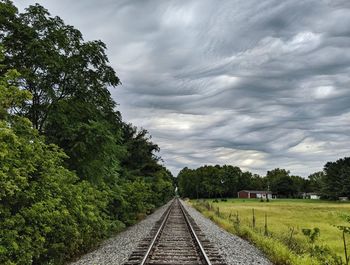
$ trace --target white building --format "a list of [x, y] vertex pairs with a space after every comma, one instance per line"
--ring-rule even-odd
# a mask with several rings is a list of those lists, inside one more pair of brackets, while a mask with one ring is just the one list
[[261, 199], [261, 198], [265, 199], [267, 198], [271, 199], [275, 197], [272, 196], [272, 192], [268, 191], [259, 191], [247, 190], [243, 190], [238, 192], [238, 198], [256, 198]]
[[303, 198], [306, 199], [316, 199], [316, 200], [320, 199], [320, 196], [316, 193], [303, 193]]
[[310, 199], [320, 199], [320, 196], [316, 194], [310, 194]]

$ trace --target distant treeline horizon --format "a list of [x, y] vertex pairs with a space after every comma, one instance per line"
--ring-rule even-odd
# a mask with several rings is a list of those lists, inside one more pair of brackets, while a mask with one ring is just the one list
[[255, 190], [270, 191], [276, 194], [280, 197], [289, 198], [301, 198], [303, 193], [307, 193], [314, 192], [321, 196], [323, 199], [336, 200], [340, 197], [350, 197], [350, 157], [345, 157], [333, 162], [327, 162], [324, 166], [323, 170], [311, 174], [306, 178], [291, 174], [289, 170], [278, 168], [268, 171], [265, 176], [254, 174], [248, 171], [242, 171], [239, 167], [230, 165], [205, 165], [195, 169], [183, 168], [178, 174], [176, 180], [180, 196], [192, 198], [215, 198], [236, 197], [239, 190]]

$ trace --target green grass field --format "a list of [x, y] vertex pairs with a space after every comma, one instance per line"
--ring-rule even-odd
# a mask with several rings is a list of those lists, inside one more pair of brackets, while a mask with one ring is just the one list
[[[259, 245], [259, 243], [253, 241], [266, 240], [261, 236], [264, 234], [265, 212], [267, 215], [267, 227], [270, 234], [269, 238], [281, 243], [281, 247], [288, 245], [298, 256], [303, 255], [305, 246], [309, 246], [313, 250], [315, 245], [326, 246], [335, 254], [339, 256], [344, 260], [344, 250], [342, 238], [342, 232], [335, 226], [344, 225], [350, 225], [344, 219], [344, 214], [350, 214], [350, 203], [332, 202], [317, 200], [299, 200], [295, 199], [291, 200], [284, 199], [270, 200], [270, 202], [261, 202], [256, 199], [230, 199], [226, 202], [222, 201], [214, 202], [208, 199], [205, 203], [197, 204], [196, 208], [202, 212], [208, 217], [215, 221], [224, 228], [232, 232], [247, 238], [253, 242]], [[314, 243], [310, 243], [307, 237], [302, 233], [302, 229], [312, 229], [316, 227], [320, 229], [320, 235]], [[237, 212], [240, 220], [240, 232], [232, 228], [235, 221]], [[256, 222], [255, 229], [252, 229], [253, 224], [252, 209], [254, 209]], [[211, 205], [209, 210], [207, 202]], [[195, 205], [195, 200], [191, 202]], [[261, 241], [260, 244], [266, 244]], [[309, 264], [318, 264], [311, 262]], [[350, 243], [350, 235], [348, 240]], [[281, 261], [280, 264], [285, 264]]]

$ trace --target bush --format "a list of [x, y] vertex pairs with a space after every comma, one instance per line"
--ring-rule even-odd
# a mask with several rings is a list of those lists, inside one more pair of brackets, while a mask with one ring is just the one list
[[0, 151], [7, 156], [0, 156], [0, 187], [1, 193], [0, 234], [2, 250], [0, 257], [0, 264], [30, 264], [34, 263], [47, 264], [51, 263], [60, 264], [69, 257], [89, 248], [112, 231], [120, 230], [124, 224], [112, 220], [104, 211], [108, 204], [108, 198], [105, 193], [86, 181], [79, 182], [75, 174], [66, 169], [62, 166], [65, 155], [55, 146], [45, 144], [42, 137], [38, 136], [35, 130], [31, 129], [30, 124], [27, 120], [18, 119], [9, 126], [5, 123], [0, 123]]

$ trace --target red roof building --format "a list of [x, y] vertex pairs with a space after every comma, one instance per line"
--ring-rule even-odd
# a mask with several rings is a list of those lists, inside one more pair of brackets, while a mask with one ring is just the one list
[[268, 191], [261, 191], [247, 190], [243, 190], [238, 192], [238, 198], [260, 198], [266, 199], [267, 198], [272, 199], [272, 192]]

